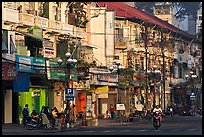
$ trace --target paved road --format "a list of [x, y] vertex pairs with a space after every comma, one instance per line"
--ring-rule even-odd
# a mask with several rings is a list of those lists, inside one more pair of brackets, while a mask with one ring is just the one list
[[64, 130], [59, 131], [55, 130], [51, 131], [37, 130], [31, 130], [21, 129], [21, 131], [14, 128], [11, 132], [9, 129], [3, 129], [3, 135], [6, 134], [23, 134], [30, 135], [28, 134], [43, 135], [94, 135], [202, 135], [202, 117], [189, 117], [187, 116], [183, 117], [177, 116], [179, 117], [168, 118], [164, 118], [162, 124], [161, 128], [159, 130], [155, 130], [152, 125], [150, 121], [143, 122], [129, 123], [111, 123], [101, 124], [100, 126], [92, 128], [88, 127], [81, 128], [69, 130], [70, 131]]

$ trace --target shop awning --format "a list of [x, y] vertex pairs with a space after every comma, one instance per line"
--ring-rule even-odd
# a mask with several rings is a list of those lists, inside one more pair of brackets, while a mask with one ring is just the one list
[[94, 49], [92, 48], [97, 49], [95, 46], [91, 45], [80, 45], [82, 46], [78, 46], [78, 48], [91, 48]]

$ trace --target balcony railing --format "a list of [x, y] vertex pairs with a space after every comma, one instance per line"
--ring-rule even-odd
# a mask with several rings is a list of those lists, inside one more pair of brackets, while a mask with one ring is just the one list
[[19, 22], [23, 24], [23, 25], [30, 26], [34, 26], [35, 25], [35, 21], [34, 20], [35, 16], [30, 14], [23, 13], [19, 13]]
[[61, 23], [58, 21], [53, 21], [49, 20], [49, 28], [54, 30], [58, 32], [62, 31], [61, 30]]
[[73, 35], [73, 25], [69, 25], [69, 24], [62, 23], [62, 33], [65, 34], [69, 34]]
[[74, 37], [84, 38], [85, 36], [85, 29], [83, 28], [78, 27], [74, 26], [73, 28], [74, 30], [74, 34], [73, 32]]
[[17, 23], [19, 23], [19, 19], [18, 12], [19, 11], [7, 8], [3, 8], [2, 11], [3, 9], [2, 14], [2, 20], [6, 22]]
[[48, 28], [48, 19], [46, 18], [42, 18], [44, 17], [37, 16], [35, 21], [35, 25], [39, 26], [41, 28]]

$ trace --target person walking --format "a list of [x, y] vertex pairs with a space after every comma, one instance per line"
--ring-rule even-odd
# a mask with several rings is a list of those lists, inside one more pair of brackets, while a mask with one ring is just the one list
[[27, 120], [29, 120], [30, 112], [29, 107], [28, 109], [28, 104], [26, 104], [22, 112], [23, 117], [22, 122], [25, 128]]

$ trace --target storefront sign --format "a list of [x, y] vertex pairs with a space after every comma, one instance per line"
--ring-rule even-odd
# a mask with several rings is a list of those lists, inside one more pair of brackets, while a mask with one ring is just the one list
[[125, 110], [125, 105], [123, 104], [117, 104], [117, 105], [116, 109], [119, 110]]
[[17, 61], [16, 66], [16, 70], [22, 72], [32, 72], [32, 57], [24, 56], [20, 55], [16, 55], [16, 63]]
[[53, 42], [48, 41], [44, 40], [43, 43], [43, 52], [44, 58], [54, 58], [54, 49]]
[[60, 66], [57, 62], [57, 59], [52, 59], [54, 60], [47, 61], [47, 73], [48, 79], [56, 80], [60, 80], [64, 81], [66, 80], [65, 73], [65, 66], [63, 62]]
[[108, 98], [108, 93], [98, 93], [97, 96], [98, 94], [98, 98]]
[[2, 80], [12, 80], [16, 79], [16, 68], [15, 64], [10, 63], [6, 62], [2, 62]]
[[92, 92], [108, 92], [108, 86], [103, 86], [99, 87], [95, 88], [97, 89], [91, 90], [89, 91]]
[[39, 58], [33, 57], [33, 70], [32, 71], [36, 73], [40, 73], [44, 74], [45, 72], [45, 59], [43, 58]]
[[39, 93], [41, 93], [41, 89], [33, 89], [32, 95], [33, 97], [38, 96], [42, 95]]
[[83, 89], [81, 90], [85, 89], [90, 88], [90, 85], [88, 80], [85, 81], [73, 82], [73, 88], [79, 89]]

